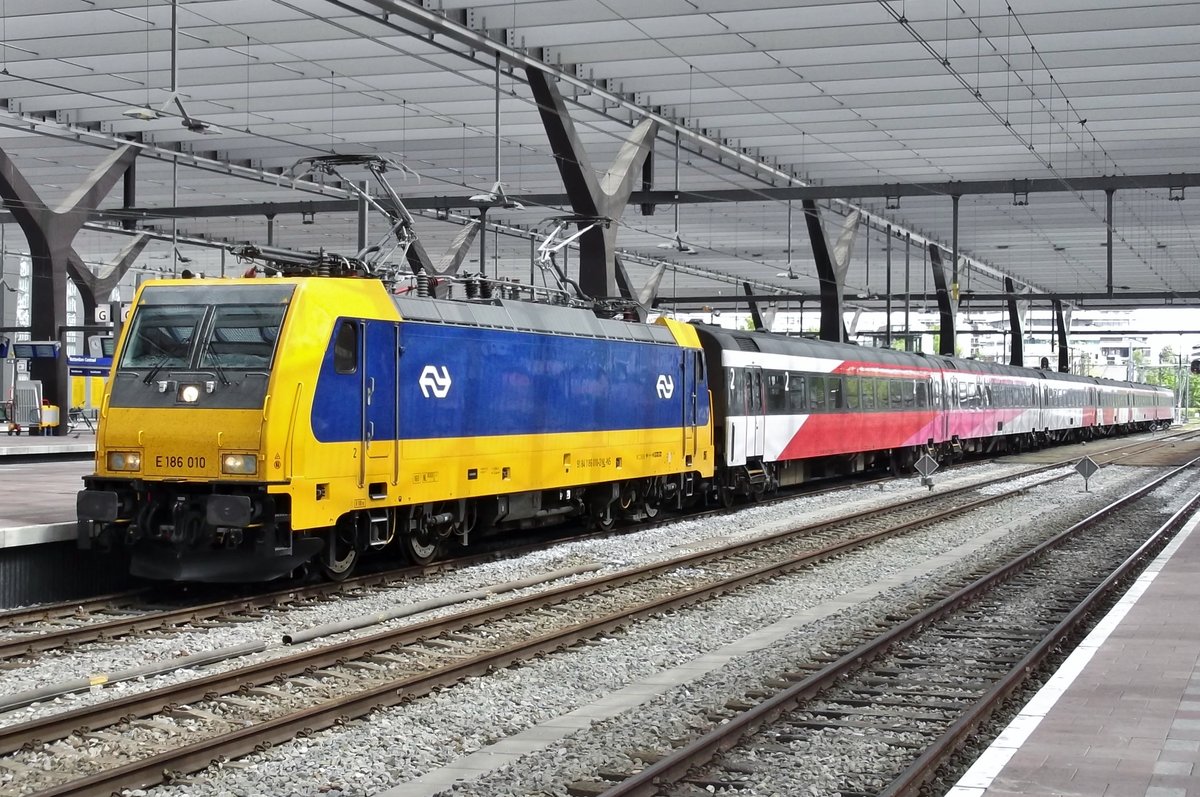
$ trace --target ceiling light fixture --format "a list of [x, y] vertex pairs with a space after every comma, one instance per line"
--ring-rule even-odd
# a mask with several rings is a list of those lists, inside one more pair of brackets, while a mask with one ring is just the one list
[[506, 194], [502, 182], [495, 182], [489, 192], [472, 195], [468, 198], [470, 202], [491, 207], [500, 207], [506, 209], [524, 209], [524, 205]]
[[163, 117], [161, 113], [147, 107], [129, 107], [122, 112], [122, 116], [143, 121], [152, 121]]
[[674, 232], [671, 241], [658, 244], [658, 248], [665, 249], [671, 249], [688, 254], [696, 254], [698, 250], [683, 241], [678, 230]]

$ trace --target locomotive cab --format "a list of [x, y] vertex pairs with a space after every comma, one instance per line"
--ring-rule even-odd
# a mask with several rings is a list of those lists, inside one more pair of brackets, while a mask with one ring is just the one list
[[219, 570], [223, 578], [236, 579], [253, 574], [256, 557], [244, 557], [245, 571], [231, 570], [224, 550], [250, 548], [279, 561], [287, 569], [312, 556], [320, 541], [299, 545], [286, 556], [277, 557], [279, 546], [292, 547], [287, 535], [275, 535], [276, 499], [267, 493], [272, 468], [266, 457], [265, 407], [271, 402], [273, 369], [281, 329], [297, 286], [284, 280], [264, 281], [200, 281], [147, 283], [139, 292], [132, 317], [120, 344], [102, 405], [94, 474], [87, 477], [77, 500], [80, 546], [125, 544], [131, 548], [133, 575], [155, 578], [205, 578]]

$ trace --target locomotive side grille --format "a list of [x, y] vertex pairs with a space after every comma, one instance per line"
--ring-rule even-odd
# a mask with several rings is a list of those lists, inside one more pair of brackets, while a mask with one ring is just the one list
[[734, 339], [739, 349], [743, 351], [756, 352], [761, 351], [756, 341], [751, 338], [743, 336], [735, 336]]

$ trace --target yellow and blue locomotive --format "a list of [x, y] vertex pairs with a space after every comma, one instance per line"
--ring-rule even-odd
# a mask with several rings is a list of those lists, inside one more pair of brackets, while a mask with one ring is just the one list
[[653, 325], [601, 318], [587, 309], [509, 300], [455, 301], [392, 295], [378, 279], [302, 277], [277, 279], [155, 281], [142, 285], [115, 355], [101, 410], [95, 468], [77, 499], [80, 545], [127, 545], [135, 576], [169, 580], [226, 581], [271, 579], [315, 562], [334, 579], [348, 574], [364, 552], [396, 545], [417, 562], [432, 560], [446, 542], [576, 517], [604, 527], [619, 517], [646, 517], [695, 495], [712, 476], [714, 457], [707, 377], [702, 351], [694, 328], [664, 318]]

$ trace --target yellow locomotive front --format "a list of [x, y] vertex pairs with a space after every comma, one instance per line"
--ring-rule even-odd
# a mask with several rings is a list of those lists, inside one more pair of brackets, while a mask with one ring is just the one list
[[[277, 345], [297, 284], [286, 280], [189, 281], [148, 282], [138, 293], [133, 314], [120, 342], [103, 400], [94, 472], [77, 498], [80, 546], [125, 545], [132, 550], [132, 573], [143, 577], [182, 580], [236, 580], [261, 576], [261, 561], [270, 559], [281, 574], [314, 555], [303, 544], [293, 547], [290, 535], [273, 523], [280, 509], [267, 490], [284, 476], [272, 459], [267, 422], [274, 375], [280, 357]], [[260, 556], [228, 557], [231, 548]]]

